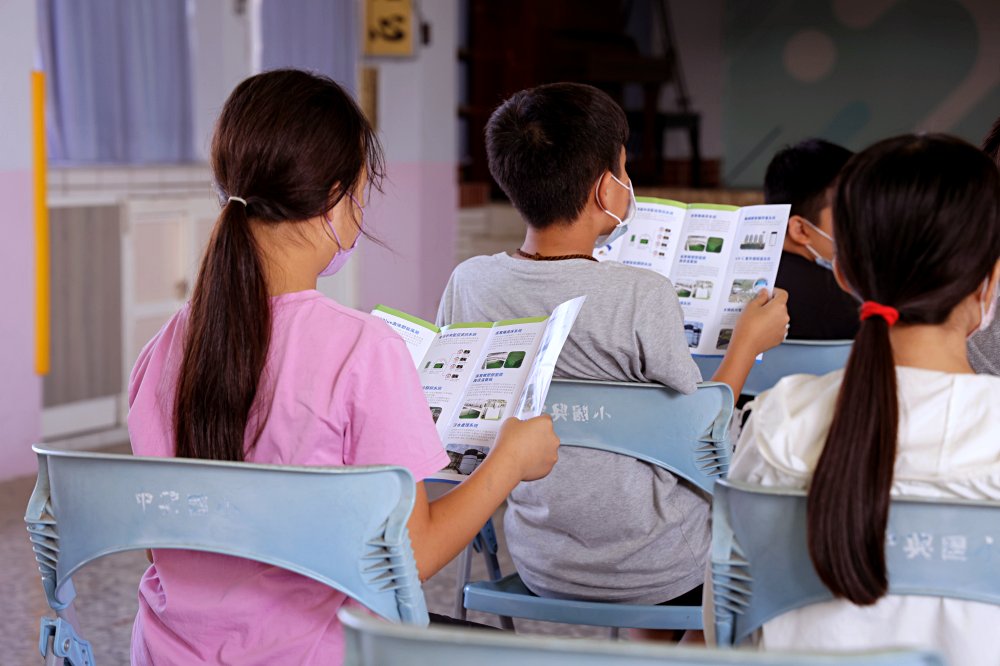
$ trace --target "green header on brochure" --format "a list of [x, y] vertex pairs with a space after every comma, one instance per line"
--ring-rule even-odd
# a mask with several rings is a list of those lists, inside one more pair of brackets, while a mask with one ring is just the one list
[[442, 330], [434, 324], [396, 309], [381, 305], [377, 305], [375, 309], [377, 311], [383, 312], [428, 329], [436, 333], [438, 333]]
[[524, 324], [539, 323], [547, 321], [549, 317], [533, 317], [531, 318], [526, 318], [507, 320], [501, 321], [496, 323], [495, 326], [503, 326]]
[[451, 324], [445, 327], [446, 330], [452, 330], [460, 328], [470, 329], [485, 328], [492, 328], [495, 324], [484, 322], [465, 322], [461, 323], [457, 323]]
[[640, 196], [642, 197], [636, 197], [636, 203], [650, 203], [686, 209], [690, 206], [686, 204], [675, 200], [652, 197]]
[[725, 211], [736, 211], [740, 210], [740, 207], [731, 205], [699, 203], [697, 204], [689, 204], [688, 209], [716, 210]]

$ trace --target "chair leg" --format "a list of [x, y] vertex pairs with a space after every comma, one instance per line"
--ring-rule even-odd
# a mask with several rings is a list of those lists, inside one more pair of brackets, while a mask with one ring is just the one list
[[471, 570], [471, 564], [473, 549], [473, 543], [470, 543], [462, 552], [459, 558], [457, 579], [457, 591], [454, 615], [457, 619], [466, 620], [466, 610], [464, 606], [464, 587], [469, 581]]
[[490, 551], [489, 549], [483, 548], [482, 552], [490, 580], [494, 582], [500, 580], [503, 576], [496, 552]]
[[620, 627], [610, 627], [610, 636], [612, 640], [620, 640]]
[[[460, 557], [459, 564], [459, 577], [455, 617], [464, 621], [467, 617], [467, 612], [464, 606], [464, 587], [471, 575], [472, 550], [482, 553], [490, 581], [496, 582], [503, 577], [497, 554], [498, 545], [493, 528], [492, 523], [488, 522], [484, 528]], [[499, 615], [502, 630], [515, 631], [517, 630], [511, 617]]]
[[64, 660], [63, 658], [59, 657], [55, 654], [54, 643], [54, 635], [50, 635], [48, 639], [44, 664], [46, 666], [63, 666]]
[[[94, 662], [92, 647], [90, 643], [78, 636], [70, 622], [62, 617], [51, 618], [43, 617], [40, 621], [40, 629], [38, 646], [40, 651], [44, 649], [45, 665], [58, 666], [93, 666]], [[75, 617], [75, 612], [71, 606], [63, 611], [68, 615]]]
[[[497, 555], [499, 547], [494, 524], [492, 520], [487, 522], [475, 541], [479, 543], [491, 581], [499, 581], [503, 576]], [[516, 631], [512, 617], [500, 615], [501, 628], [508, 631]]]

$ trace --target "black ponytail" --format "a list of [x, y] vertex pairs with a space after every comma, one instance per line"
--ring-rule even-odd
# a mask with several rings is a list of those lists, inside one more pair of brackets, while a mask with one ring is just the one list
[[982, 149], [1000, 168], [1000, 117], [998, 117], [983, 142]]
[[[841, 175], [833, 208], [838, 269], [859, 298], [897, 309], [900, 325], [945, 323], [958, 303], [979, 290], [1000, 257], [1000, 173], [984, 154], [962, 141], [939, 135], [897, 137], [880, 142], [852, 158]], [[845, 371], [830, 429], [809, 488], [807, 520], [809, 553], [819, 577], [835, 595], [860, 605], [874, 604], [888, 589], [884, 544], [898, 437], [899, 411], [896, 374], [888, 320], [875, 315], [862, 323]]]
[[880, 317], [874, 317], [861, 323], [845, 372], [828, 438], [814, 474], [809, 492], [808, 515], [810, 556], [821, 579], [831, 590], [857, 604], [871, 604], [887, 592], [887, 580], [884, 555], [884, 537], [888, 518], [889, 496], [897, 447], [898, 411], [896, 377], [887, 321]]

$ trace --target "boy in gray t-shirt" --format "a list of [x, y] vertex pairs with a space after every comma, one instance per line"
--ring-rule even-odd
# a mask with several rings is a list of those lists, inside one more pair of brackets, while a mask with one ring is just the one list
[[[525, 240], [513, 253], [472, 258], [456, 268], [442, 297], [437, 324], [465, 321], [495, 321], [543, 314], [571, 297], [588, 296], [559, 359], [556, 376], [582, 379], [659, 382], [685, 393], [693, 392], [701, 378], [685, 341], [682, 312], [670, 281], [651, 271], [591, 259], [593, 248], [625, 225], [634, 210], [634, 194], [624, 167], [628, 128], [623, 111], [605, 93], [581, 84], [550, 84], [515, 94], [495, 111], [486, 129], [490, 171], [528, 224]], [[652, 604], [666, 602], [696, 590], [703, 579], [709, 546], [709, 498], [664, 470], [628, 457], [589, 449], [563, 448], [558, 463], [546, 479], [519, 485], [510, 496], [505, 522], [508, 545], [520, 575], [529, 588], [543, 596]], [[714, 379], [728, 383], [737, 396], [757, 354], [781, 342], [788, 322], [785, 293], [777, 290], [772, 298], [763, 293], [748, 306], [733, 335], [728, 354]]]
[[979, 332], [971, 338], [968, 345], [970, 362], [976, 373], [1000, 376], [1000, 318], [996, 318], [990, 327]]
[[[968, 344], [970, 362], [977, 373], [995, 375], [1000, 376], [1000, 316], [998, 316], [990, 326], [974, 335]], [[1000, 118], [999, 116], [984, 140], [982, 148], [984, 152], [993, 159], [1000, 169]]]

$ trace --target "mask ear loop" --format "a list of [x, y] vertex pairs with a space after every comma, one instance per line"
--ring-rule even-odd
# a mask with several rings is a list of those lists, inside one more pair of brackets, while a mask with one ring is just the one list
[[323, 216], [327, 224], [327, 226], [333, 237], [338, 246], [337, 254], [338, 254], [346, 249], [341, 242], [330, 217], [326, 212]]
[[997, 302], [996, 293], [993, 298], [989, 298], [989, 289], [991, 280], [991, 276], [988, 275], [984, 281], [980, 301], [980, 322], [976, 330], [973, 334], [991, 326], [994, 318]]
[[835, 243], [834, 238], [830, 235], [824, 231], [818, 226], [806, 218], [799, 216], [808, 226], [818, 233], [823, 237], [832, 243]]
[[[602, 210], [602, 211], [616, 220], [619, 226], [623, 225], [624, 223], [623, 219], [616, 215], [606, 208], [604, 206], [600, 199], [599, 192], [601, 181], [603, 179], [599, 179], [595, 188], [595, 199]], [[609, 175], [621, 186], [631, 192], [633, 192], [631, 184], [626, 185], [621, 181], [612, 173], [608, 171]]]
[[346, 193], [351, 201], [361, 212], [361, 220], [358, 224], [359, 233], [351, 247], [349, 248], [344, 247], [335, 229], [331, 219], [328, 213], [324, 213], [323, 217], [338, 246], [338, 252], [352, 250], [357, 247], [359, 241], [361, 236], [364, 232], [364, 208], [351, 193]]
[[[833, 270], [833, 259], [826, 259], [813, 247], [811, 243], [806, 243], [805, 248], [813, 255], [816, 264], [828, 270]], [[817, 233], [835, 245], [833, 237], [828, 234], [809, 220], [801, 216], [799, 216], [805, 224], [811, 228]]]

